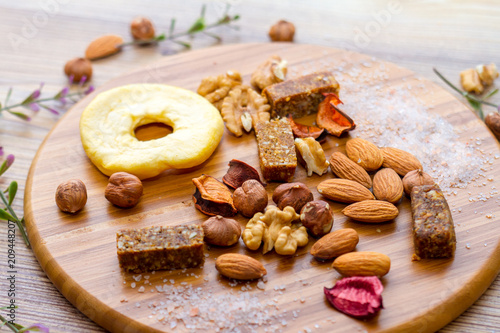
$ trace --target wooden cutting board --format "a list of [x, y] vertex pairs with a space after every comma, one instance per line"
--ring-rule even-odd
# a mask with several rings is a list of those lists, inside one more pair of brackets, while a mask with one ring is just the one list
[[[393, 222], [377, 225], [359, 224], [349, 220], [339, 212], [345, 205], [332, 203], [335, 215], [334, 230], [346, 227], [355, 228], [361, 236], [357, 251], [369, 250], [381, 252], [391, 256], [392, 270], [382, 281], [385, 287], [383, 294], [385, 308], [378, 317], [367, 321], [355, 320], [334, 310], [324, 298], [323, 287], [331, 287], [340, 276], [330, 268], [331, 262], [317, 262], [308, 252], [314, 240], [291, 257], [248, 251], [242, 241], [230, 248], [206, 248], [207, 259], [203, 268], [180, 271], [161, 271], [140, 276], [121, 272], [116, 253], [115, 234], [118, 229], [200, 222], [207, 218], [195, 209], [191, 197], [195, 190], [190, 180], [204, 173], [220, 179], [226, 173], [228, 160], [239, 159], [258, 167], [254, 134], [236, 138], [226, 132], [218, 148], [210, 159], [202, 165], [188, 170], [170, 170], [157, 177], [144, 181], [144, 195], [137, 207], [130, 209], [118, 209], [107, 202], [103, 195], [107, 180], [89, 161], [81, 145], [78, 126], [81, 112], [97, 93], [128, 83], [162, 83], [179, 86], [195, 91], [203, 77], [220, 74], [229, 69], [239, 69], [248, 83], [252, 71], [271, 54], [278, 54], [288, 60], [290, 69], [313, 68], [313, 64], [344, 63], [345, 68], [359, 67], [362, 71], [370, 68], [359, 65], [369, 61], [385, 65], [388, 75], [382, 84], [390, 88], [418, 80], [411, 71], [353, 52], [317, 46], [286, 44], [246, 44], [210, 48], [167, 57], [163, 60], [109, 82], [81, 101], [64, 116], [49, 134], [39, 150], [29, 173], [25, 196], [26, 224], [35, 255], [48, 276], [65, 297], [88, 317], [112, 332], [171, 332], [172, 319], [168, 313], [180, 313], [165, 305], [175, 288], [196, 290], [204, 298], [191, 306], [202, 311], [208, 300], [213, 300], [215, 316], [232, 306], [227, 302], [247, 294], [265, 308], [266, 323], [258, 329], [293, 331], [306, 330], [328, 332], [366, 331], [373, 332], [432, 332], [447, 324], [471, 305], [488, 287], [500, 269], [500, 227], [494, 216], [500, 216], [500, 207], [494, 198], [481, 202], [470, 202], [469, 189], [460, 189], [448, 199], [451, 207], [462, 212], [454, 214], [458, 239], [456, 257], [452, 260], [424, 260], [412, 263], [411, 217], [409, 201], [406, 197], [399, 205], [400, 215]], [[461, 128], [459, 139], [464, 142], [473, 137], [482, 139], [482, 150], [488, 157], [500, 153], [498, 145], [484, 125], [464, 105], [443, 89], [429, 81], [418, 79], [433, 95], [419, 97], [432, 111], [450, 120], [453, 126]], [[263, 291], [257, 287], [257, 282], [235, 284], [219, 275], [214, 266], [215, 257], [226, 252], [236, 252], [248, 254], [260, 260], [268, 271], [268, 280]], [[53, 199], [58, 183], [70, 178], [79, 178], [86, 183], [89, 198], [86, 207], [75, 216], [60, 212]], [[306, 177], [304, 169], [299, 167], [294, 180], [308, 184], [317, 199], [316, 184], [332, 175]], [[328, 156], [335, 151], [344, 151], [345, 139], [329, 138], [323, 146]], [[487, 185], [500, 187], [500, 166], [494, 161], [488, 174], [493, 178]], [[188, 308], [192, 321], [204, 315]], [[207, 321], [203, 327], [215, 331], [215, 321]], [[186, 331], [184, 324], [179, 320], [175, 331]], [[171, 285], [169, 292], [161, 292], [164, 284]], [[277, 184], [269, 184], [267, 188], [270, 195]], [[243, 226], [246, 222], [245, 217], [237, 216]], [[242, 330], [256, 330], [255, 325]], [[162, 306], [167, 314], [162, 317]], [[488, 219], [485, 212], [493, 214]]]

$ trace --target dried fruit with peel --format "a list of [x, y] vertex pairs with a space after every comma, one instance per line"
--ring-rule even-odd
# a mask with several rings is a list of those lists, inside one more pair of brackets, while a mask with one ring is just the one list
[[299, 212], [306, 203], [314, 200], [313, 194], [305, 184], [298, 182], [290, 183], [282, 184], [277, 187], [273, 193], [272, 199], [277, 205], [279, 209], [283, 209], [288, 206], [292, 207], [296, 211], [294, 212]]
[[233, 201], [236, 208], [243, 216], [250, 217], [254, 216], [256, 213], [261, 212], [267, 207], [268, 201], [268, 197], [267, 192], [264, 187], [261, 183], [254, 179], [249, 179], [243, 183], [241, 187], [239, 187], [234, 191], [233, 196]]
[[262, 277], [268, 273], [261, 263], [255, 259], [249, 256], [241, 254], [233, 253], [227, 253], [219, 256], [216, 261], [215, 265], [220, 274], [229, 278], [240, 280], [248, 280], [257, 279]]
[[395, 219], [399, 214], [398, 208], [391, 203], [386, 201], [374, 200], [367, 200], [354, 203], [344, 208], [342, 211], [343, 214], [352, 219], [357, 221], [369, 223], [377, 223], [389, 221]]
[[329, 161], [331, 170], [337, 177], [350, 180], [355, 181], [369, 189], [372, 187], [372, 180], [366, 170], [348, 158], [347, 156], [340, 152], [334, 152], [330, 157]]
[[318, 127], [305, 125], [294, 121], [292, 116], [288, 114], [287, 118], [289, 119], [292, 130], [294, 137], [299, 138], [304, 138], [311, 137], [315, 139], [320, 142], [324, 141], [326, 138], [324, 129]]
[[281, 82], [285, 80], [287, 72], [287, 61], [282, 59], [277, 55], [273, 55], [263, 63], [258, 66], [256, 70], [252, 73], [251, 80], [251, 85], [260, 91], [273, 84]]
[[308, 176], [312, 176], [313, 172], [321, 176], [327, 172], [329, 164], [326, 159], [325, 154], [319, 142], [311, 137], [302, 139], [300, 138], [295, 138], [295, 147], [297, 151], [297, 157], [300, 163], [304, 165], [306, 169]]
[[232, 188], [235, 189], [242, 186], [245, 181], [252, 179], [256, 180], [261, 183], [259, 174], [257, 170], [248, 164], [240, 160], [232, 159], [229, 163], [229, 168], [227, 172], [222, 179], [223, 183]]
[[325, 93], [325, 99], [319, 104], [318, 109], [316, 120], [317, 125], [321, 128], [325, 129], [332, 135], [339, 137], [343, 134], [349, 131], [354, 130], [356, 126], [353, 120], [345, 113], [336, 106], [342, 103], [336, 94], [332, 93]]
[[280, 20], [270, 28], [269, 33], [268, 32], [270, 39], [274, 42], [281, 42], [283, 41], [288, 42], [292, 42], [294, 38], [295, 30], [295, 26], [290, 22], [284, 20]]
[[327, 234], [318, 240], [311, 248], [310, 252], [315, 258], [323, 260], [328, 260], [350, 252], [354, 250], [359, 241], [359, 237], [357, 232], [351, 228], [347, 228], [343, 229], [340, 229], [333, 232]]
[[318, 184], [317, 189], [320, 194], [329, 199], [335, 201], [346, 203], [350, 203], [367, 200], [371, 200], [375, 199], [375, 198], [371, 191], [362, 185], [357, 182], [351, 180], [345, 179], [337, 178], [335, 179], [329, 179], [322, 182]]
[[383, 165], [381, 165], [385, 168], [390, 168], [397, 172], [399, 175], [404, 177], [407, 173], [414, 170], [423, 169], [420, 162], [415, 156], [410, 153], [400, 149], [388, 147], [385, 147], [380, 149], [384, 157]]
[[359, 138], [355, 138], [350, 140], [346, 142], [346, 151], [347, 155], [352, 161], [356, 163], [362, 167], [367, 171], [373, 171], [377, 170], [382, 166], [383, 162], [383, 156], [380, 150], [377, 146], [371, 142], [367, 140]]
[[89, 44], [85, 52], [85, 57], [90, 60], [94, 60], [112, 55], [121, 51], [121, 44], [123, 44], [123, 37], [116, 35], [105, 35], [96, 39]]
[[223, 183], [212, 177], [204, 174], [197, 178], [193, 178], [192, 181], [196, 188], [195, 192], [193, 195], [193, 200], [195, 204], [195, 207], [203, 213], [210, 216], [220, 215], [226, 217], [231, 217], [237, 214], [237, 210], [234, 206], [232, 197], [230, 191]]
[[414, 186], [429, 185], [434, 185], [434, 179], [428, 174], [419, 169], [408, 172], [402, 181], [404, 189], [405, 194], [409, 196], [410, 196], [412, 190]]
[[383, 308], [382, 293], [384, 288], [380, 280], [376, 276], [364, 277], [357, 276], [353, 277], [347, 277], [340, 280], [331, 288], [324, 288], [325, 295], [329, 302], [339, 311], [353, 317], [360, 319], [369, 318], [374, 316]]
[[383, 200], [395, 204], [402, 198], [403, 192], [403, 184], [400, 177], [393, 169], [387, 168], [383, 168], [376, 173], [373, 179], [373, 192], [375, 196], [378, 200]]
[[311, 234], [316, 237], [320, 237], [330, 232], [334, 221], [334, 217], [330, 206], [327, 202], [320, 200], [314, 200], [309, 202], [303, 206], [300, 212], [300, 219], [302, 223]]
[[331, 266], [344, 276], [377, 276], [381, 277], [385, 275], [389, 272], [391, 264], [390, 258], [386, 255], [378, 252], [367, 251], [353, 252], [346, 253], [336, 258]]
[[202, 227], [204, 232], [204, 238], [206, 242], [213, 245], [222, 246], [229, 246], [233, 245], [238, 242], [241, 235], [241, 226], [237, 221], [233, 219], [227, 218], [226, 218], [219, 215], [211, 217], [202, 223]]
[[61, 211], [73, 214], [81, 210], [85, 205], [87, 201], [87, 190], [85, 184], [81, 180], [77, 179], [71, 179], [64, 182], [59, 185], [56, 190], [55, 199], [57, 205]]
[[134, 175], [124, 172], [116, 172], [110, 176], [108, 185], [105, 190], [105, 196], [108, 201], [117, 206], [123, 208], [130, 208], [136, 206], [143, 193], [143, 186], [141, 180]]

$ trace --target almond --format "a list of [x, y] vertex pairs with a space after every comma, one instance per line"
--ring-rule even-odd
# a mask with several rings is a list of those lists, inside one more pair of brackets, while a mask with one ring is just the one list
[[345, 228], [327, 234], [318, 240], [312, 247], [310, 251], [311, 255], [319, 259], [325, 260], [334, 258], [346, 253], [350, 252], [354, 250], [359, 241], [359, 237], [357, 232], [353, 229], [349, 228]]
[[374, 195], [367, 188], [360, 184], [352, 180], [338, 178], [322, 181], [317, 187], [318, 192], [325, 197], [331, 200], [346, 203], [350, 203], [367, 200], [371, 200], [375, 199]]
[[229, 278], [241, 280], [248, 280], [260, 278], [268, 273], [261, 263], [255, 259], [246, 255], [234, 253], [227, 253], [218, 257], [215, 263], [216, 267], [220, 274]]
[[383, 162], [383, 156], [380, 150], [376, 145], [369, 141], [359, 138], [355, 138], [350, 140], [346, 142], [346, 152], [348, 157], [353, 161], [362, 167], [367, 171], [373, 171], [377, 170], [382, 166]]
[[378, 276], [380, 277], [385, 275], [389, 272], [391, 264], [390, 258], [384, 254], [376, 252], [365, 251], [363, 252], [353, 252], [344, 254], [335, 259], [332, 265], [332, 267], [344, 276]]
[[387, 168], [383, 168], [376, 173], [373, 179], [373, 192], [375, 196], [378, 200], [382, 200], [387, 201], [394, 204], [398, 202], [401, 198], [403, 194], [403, 185], [402, 181], [400, 177], [393, 169]]
[[419, 169], [422, 169], [422, 165], [415, 156], [403, 150], [389, 147], [384, 148], [380, 149], [383, 155], [384, 159], [383, 163], [383, 167], [390, 168], [394, 170], [400, 175], [404, 177], [408, 172]]
[[366, 170], [354, 162], [350, 160], [347, 156], [340, 152], [336, 152], [331, 155], [329, 162], [332, 172], [340, 178], [352, 180], [357, 182], [369, 189], [372, 187], [372, 181]]
[[398, 209], [394, 205], [390, 203], [385, 201], [373, 200], [367, 200], [365, 201], [357, 202], [345, 207], [342, 211], [343, 214], [357, 221], [365, 222], [370, 223], [375, 223], [389, 221], [397, 217], [399, 213]]
[[123, 38], [117, 35], [105, 35], [100, 37], [99, 37], [90, 43], [87, 48], [85, 53], [85, 57], [90, 60], [93, 60], [109, 56], [118, 52], [121, 50], [120, 46], [123, 42]]

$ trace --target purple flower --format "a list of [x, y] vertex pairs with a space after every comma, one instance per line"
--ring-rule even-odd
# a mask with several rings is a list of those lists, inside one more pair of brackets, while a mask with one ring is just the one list
[[37, 99], [40, 96], [42, 88], [43, 88], [44, 84], [45, 83], [41, 82], [40, 87], [40, 88], [34, 91], [31, 95], [32, 100], [33, 99]]
[[59, 111], [56, 110], [52, 108], [48, 107], [46, 109], [50, 112], [57, 115], [61, 114], [59, 112]]
[[4, 147], [0, 146], [0, 156], [3, 156], [4, 154], [3, 148]]
[[79, 85], [82, 86], [83, 86], [83, 85], [87, 80], [87, 76], [85, 75], [83, 75], [80, 80]]
[[7, 157], [6, 162], [7, 162], [6, 167], [9, 168], [13, 163], [15, 159], [15, 156], [13, 154], [9, 154]]
[[50, 331], [48, 327], [42, 324], [38, 323], [29, 327], [19, 330], [19, 332], [39, 332], [50, 333]]
[[69, 79], [69, 85], [73, 84], [74, 79], [74, 75], [72, 74], [70, 75], [68, 81]]
[[95, 90], [94, 86], [90, 85], [84, 92], [85, 95], [87, 95], [91, 93]]
[[29, 103], [29, 107], [32, 111], [37, 112], [41, 109], [40, 108], [39, 105], [35, 103], [31, 103], [30, 105]]
[[61, 90], [60, 95], [61, 98], [67, 95], [69, 91], [69, 87], [65, 87]]

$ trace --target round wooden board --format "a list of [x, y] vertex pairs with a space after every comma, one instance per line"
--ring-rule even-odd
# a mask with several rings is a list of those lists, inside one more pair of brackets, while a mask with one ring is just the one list
[[[51, 280], [66, 298], [91, 319], [112, 332], [171, 332], [169, 318], [160, 322], [151, 304], [164, 301], [169, 296], [154, 289], [173, 279], [174, 286], [191, 286], [210, 293], [216, 305], [218, 296], [237, 295], [246, 284], [234, 285], [216, 272], [214, 265], [215, 258], [225, 252], [246, 253], [260, 260], [266, 267], [269, 276], [264, 291], [256, 288], [257, 282], [251, 282], [249, 294], [257, 297], [265, 306], [270, 300], [277, 315], [259, 329], [278, 329], [295, 332], [309, 327], [312, 331], [344, 332], [362, 330], [373, 332], [432, 332], [447, 324], [471, 305], [488, 287], [500, 269], [500, 225], [485, 216], [484, 211], [500, 217], [499, 205], [492, 199], [482, 202], [469, 202], [468, 189], [458, 189], [456, 194], [448, 198], [450, 206], [462, 212], [453, 212], [458, 241], [455, 259], [449, 260], [425, 260], [412, 263], [411, 215], [409, 201], [406, 197], [399, 205], [401, 213], [393, 222], [377, 225], [358, 224], [345, 218], [340, 212], [345, 205], [331, 203], [335, 213], [334, 230], [346, 227], [356, 228], [360, 235], [357, 251], [367, 250], [378, 251], [389, 255], [392, 261], [391, 272], [381, 280], [385, 287], [383, 294], [385, 308], [376, 318], [366, 321], [355, 320], [336, 311], [324, 300], [323, 287], [331, 287], [339, 275], [330, 268], [331, 262], [317, 262], [308, 252], [314, 240], [291, 257], [247, 251], [242, 241], [230, 248], [207, 248], [205, 267], [183, 271], [159, 271], [149, 275], [149, 283], [144, 285], [144, 277], [132, 289], [133, 275], [120, 271], [116, 253], [116, 233], [119, 229], [201, 222], [207, 218], [195, 209], [191, 199], [194, 189], [191, 179], [205, 173], [220, 179], [226, 173], [228, 160], [239, 159], [258, 167], [254, 133], [237, 138], [226, 132], [219, 147], [208, 161], [199, 167], [187, 170], [170, 170], [157, 177], [144, 181], [144, 195], [139, 205], [131, 209], [118, 209], [107, 202], [102, 195], [108, 180], [89, 161], [81, 145], [78, 126], [81, 112], [96, 94], [116, 86], [132, 83], [162, 83], [179, 86], [195, 91], [203, 77], [220, 74], [229, 69], [239, 69], [248, 83], [252, 71], [271, 54], [278, 54], [288, 60], [290, 69], [313, 64], [344, 62], [346, 69], [368, 61], [382, 63], [367, 56], [347, 51], [317, 46], [288, 44], [245, 44], [210, 48], [167, 57], [162, 61], [111, 81], [80, 102], [65, 115], [50, 133], [39, 150], [29, 173], [25, 196], [25, 216], [30, 239], [39, 262]], [[419, 96], [430, 109], [461, 128], [460, 141], [480, 137], [485, 154], [499, 154], [498, 145], [484, 125], [461, 103], [450, 94], [432, 82], [417, 79], [433, 92], [432, 97]], [[60, 212], [54, 202], [55, 189], [60, 182], [70, 178], [81, 178], [87, 186], [89, 199], [85, 208], [75, 216]], [[381, 83], [393, 88], [416, 79], [413, 72], [385, 62], [389, 77]], [[330, 172], [322, 177], [315, 175], [307, 177], [303, 167], [298, 167], [294, 181], [305, 182], [319, 199], [316, 186], [320, 181], [334, 177]], [[323, 145], [327, 156], [336, 150], [344, 151], [345, 139], [330, 137]], [[494, 163], [491, 172], [495, 179], [487, 184], [500, 187], [498, 163]], [[270, 183], [267, 188], [270, 195], [277, 184]], [[238, 215], [236, 219], [243, 225], [248, 220]], [[215, 328], [213, 321], [205, 325], [210, 331]], [[187, 330], [180, 321], [176, 331]], [[140, 286], [145, 286], [145, 293], [137, 292]]]

